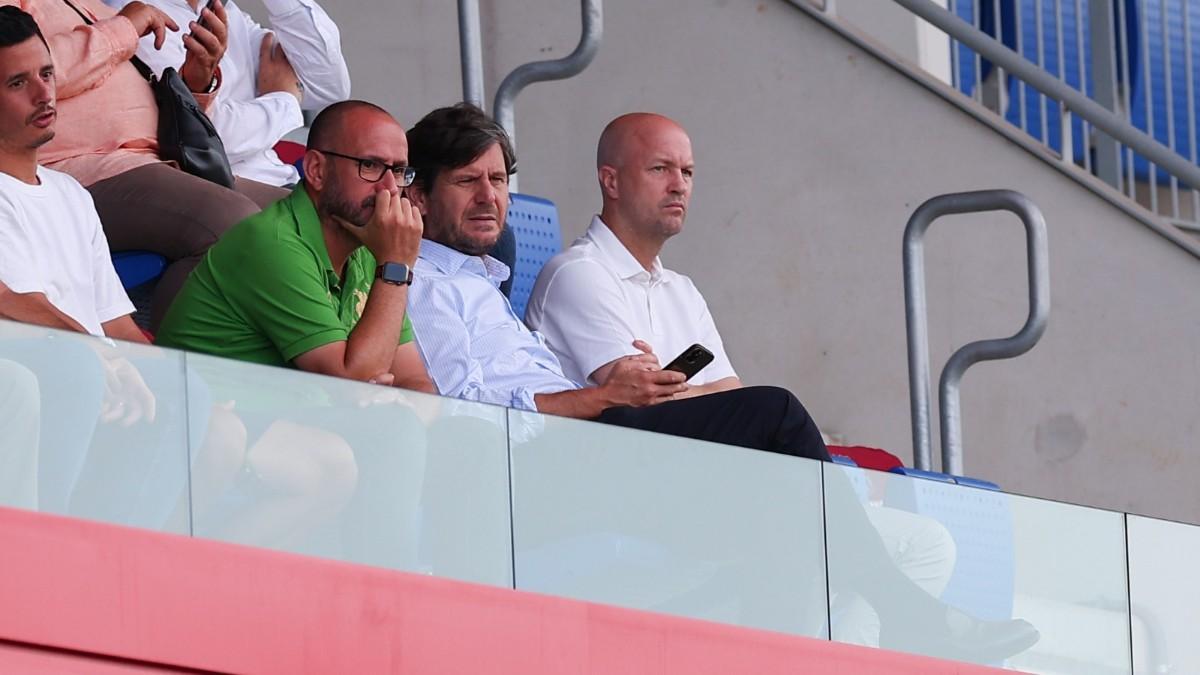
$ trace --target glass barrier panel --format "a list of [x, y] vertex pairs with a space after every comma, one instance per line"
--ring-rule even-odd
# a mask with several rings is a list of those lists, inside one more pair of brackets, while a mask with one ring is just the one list
[[[1038, 673], [1130, 673], [1129, 618], [1122, 514], [898, 475], [829, 464], [824, 466], [828, 541], [828, 560], [833, 640], [945, 658], [997, 665]], [[1015, 617], [1029, 622], [1037, 635], [1024, 625], [1008, 622]]]
[[819, 462], [582, 421], [509, 410], [512, 451], [515, 583], [519, 589], [664, 613], [816, 637], [826, 637], [825, 584]]
[[187, 535], [188, 412], [182, 356], [177, 353], [154, 347], [121, 342], [114, 345], [91, 336], [16, 323], [0, 322], [0, 481], [0, 504]]
[[194, 533], [199, 536], [389, 568], [511, 587], [511, 558], [506, 421], [504, 409], [291, 370], [188, 354], [189, 385], [206, 389], [191, 396], [205, 402], [204, 441], [192, 447]]
[[1200, 579], [1196, 571], [1200, 555], [1200, 527], [1130, 515], [1127, 519], [1129, 555], [1130, 594], [1133, 618], [1134, 652], [1134, 672], [1139, 675], [1154, 675], [1168, 673], [1200, 673], [1200, 642], [1197, 638], [1197, 629], [1200, 625]]

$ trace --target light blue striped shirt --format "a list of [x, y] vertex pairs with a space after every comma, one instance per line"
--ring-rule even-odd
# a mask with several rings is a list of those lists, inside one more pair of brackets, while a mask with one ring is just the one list
[[532, 411], [536, 410], [534, 395], [577, 389], [581, 387], [565, 377], [560, 364], [539, 333], [529, 331], [516, 315], [498, 287], [511, 274], [507, 265], [489, 256], [470, 256], [427, 239], [422, 241], [408, 302], [408, 313], [420, 354], [435, 385], [442, 395]]

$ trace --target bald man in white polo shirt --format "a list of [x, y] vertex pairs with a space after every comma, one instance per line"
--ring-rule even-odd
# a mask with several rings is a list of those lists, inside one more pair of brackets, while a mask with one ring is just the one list
[[622, 357], [651, 349], [664, 364], [696, 342], [712, 352], [715, 360], [689, 380], [689, 388], [680, 397], [707, 394], [741, 387], [704, 299], [688, 277], [663, 267], [658, 255], [667, 240], [682, 230], [691, 194], [694, 168], [690, 139], [680, 126], [662, 115], [635, 113], [618, 117], [605, 128], [598, 145], [597, 168], [604, 206], [583, 237], [546, 264], [537, 280], [524, 317], [529, 327], [542, 333], [562, 365], [565, 375], [581, 383], [603, 385], [613, 363]]
[[[697, 342], [715, 354], [713, 362], [690, 379], [688, 389], [677, 397], [696, 396], [742, 387], [702, 295], [688, 277], [664, 268], [658, 256], [667, 239], [681, 232], [691, 194], [694, 165], [689, 137], [676, 122], [656, 114], [634, 113], [618, 117], [605, 128], [598, 145], [597, 168], [603, 199], [602, 213], [594, 217], [585, 235], [545, 265], [537, 280], [524, 317], [529, 328], [541, 332], [567, 376], [581, 383], [603, 385], [613, 364], [625, 356], [652, 349], [664, 363]], [[922, 589], [935, 598], [945, 589], [955, 566], [955, 543], [943, 526], [925, 517], [889, 508], [870, 508], [866, 512], [894, 563]], [[840, 619], [831, 629], [835, 640], [879, 646], [881, 626], [878, 614], [862, 598], [849, 594], [839, 599]]]

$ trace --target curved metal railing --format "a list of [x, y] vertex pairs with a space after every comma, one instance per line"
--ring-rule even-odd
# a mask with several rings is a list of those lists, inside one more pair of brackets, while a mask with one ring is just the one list
[[[517, 95], [528, 85], [538, 82], [565, 79], [581, 73], [590, 63], [599, 49], [603, 30], [602, 7], [601, 0], [581, 0], [582, 28], [580, 40], [573, 52], [562, 59], [537, 61], [524, 64], [516, 68], [505, 77], [497, 91], [493, 108], [494, 118], [504, 127], [515, 147], [516, 140], [514, 106]], [[509, 188], [516, 192], [516, 175]]]
[[1028, 275], [1029, 315], [1020, 331], [1008, 338], [977, 341], [967, 344], [954, 353], [943, 370], [939, 384], [939, 406], [943, 472], [955, 475], [963, 474], [963, 453], [961, 433], [960, 383], [967, 369], [979, 361], [1014, 358], [1030, 350], [1044, 333], [1050, 309], [1048, 251], [1045, 221], [1038, 207], [1024, 195], [1010, 190], [989, 190], [943, 195], [927, 200], [910, 217], [903, 237], [903, 259], [914, 463], [919, 470], [932, 470], [930, 422], [930, 377], [924, 257], [924, 234], [933, 221], [948, 215], [1005, 210], [1016, 214], [1025, 226]]

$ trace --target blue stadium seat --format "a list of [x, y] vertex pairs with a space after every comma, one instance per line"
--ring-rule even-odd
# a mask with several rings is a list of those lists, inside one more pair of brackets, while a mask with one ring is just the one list
[[144, 251], [126, 251], [112, 254], [113, 264], [125, 290], [133, 289], [158, 278], [163, 272], [166, 266], [166, 259], [159, 255]]
[[1000, 491], [1000, 486], [993, 482], [981, 479], [959, 476], [953, 476], [954, 480], [956, 484], [982, 489], [996, 491]]
[[947, 474], [905, 467], [897, 467], [890, 470], [894, 473], [916, 478], [923, 478], [929, 480], [953, 484], [955, 483], [955, 478]]
[[524, 194], [512, 194], [506, 225], [513, 233], [515, 240], [515, 262], [512, 266], [512, 283], [509, 297], [513, 310], [518, 317], [523, 317], [535, 281], [543, 265], [563, 248], [557, 208], [552, 201]]

